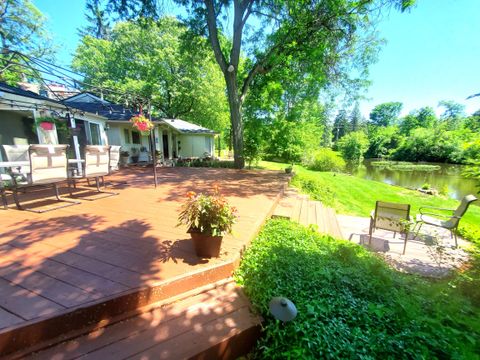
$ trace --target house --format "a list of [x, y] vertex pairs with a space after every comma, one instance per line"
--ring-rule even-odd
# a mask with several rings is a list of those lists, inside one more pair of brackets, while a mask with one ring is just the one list
[[[109, 102], [91, 93], [82, 93], [63, 100], [68, 106], [101, 116], [107, 120], [107, 134], [110, 145], [121, 145], [122, 150], [130, 152], [130, 161], [148, 161], [150, 144], [148, 136], [143, 136], [140, 132], [133, 130], [129, 120], [138, 113], [122, 105]], [[216, 132], [179, 119], [160, 119], [154, 118], [152, 120], [156, 126], [153, 132], [156, 150], [160, 153], [160, 159], [163, 161], [177, 158], [214, 156], [214, 140]]]
[[[34, 92], [0, 82], [0, 145], [43, 144], [70, 144], [72, 157], [79, 158], [82, 146], [87, 144], [100, 145], [108, 145], [108, 140], [105, 129], [108, 120], [99, 115], [71, 107], [64, 103], [38, 94]], [[46, 118], [56, 120], [48, 129], [40, 126], [41, 120]]]

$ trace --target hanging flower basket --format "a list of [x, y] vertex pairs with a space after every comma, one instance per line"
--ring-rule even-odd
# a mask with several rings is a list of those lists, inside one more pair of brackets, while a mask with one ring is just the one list
[[50, 122], [40, 122], [39, 125], [43, 130], [48, 131], [53, 130], [53, 128], [54, 124]]
[[147, 136], [149, 135], [151, 131], [154, 127], [154, 124], [149, 119], [142, 115], [138, 115], [131, 118], [130, 121], [135, 129], [139, 131], [142, 135]]

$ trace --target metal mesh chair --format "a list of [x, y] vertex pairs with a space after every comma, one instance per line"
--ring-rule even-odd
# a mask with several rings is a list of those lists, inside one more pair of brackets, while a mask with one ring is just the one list
[[[87, 145], [84, 149], [84, 164], [83, 175], [72, 175], [70, 178], [69, 185], [70, 195], [74, 196], [70, 186], [71, 182], [76, 189], [76, 180], [86, 179], [88, 183], [90, 178], [95, 178], [96, 189], [98, 193], [108, 194], [109, 196], [114, 195], [118, 195], [118, 193], [111, 192], [100, 189], [100, 178], [103, 184], [105, 184], [104, 177], [105, 176], [110, 174], [110, 166], [111, 162], [110, 155], [110, 146], [96, 145]], [[99, 198], [92, 199], [84, 197], [85, 200], [95, 200]]]
[[[6, 160], [10, 162], [23, 161], [29, 161], [29, 145], [3, 145], [3, 149], [6, 157]], [[25, 180], [28, 176], [30, 172], [30, 166], [28, 165], [26, 166], [21, 166], [15, 167], [10, 169], [10, 175], [20, 179], [20, 181]]]
[[403, 254], [405, 254], [407, 240], [408, 238], [409, 226], [407, 226], [410, 221], [410, 205], [408, 204], [391, 203], [387, 202], [377, 201], [375, 209], [371, 214], [369, 234], [369, 245], [371, 245], [372, 235], [375, 229], [381, 229], [395, 232], [393, 233], [395, 238], [397, 232], [405, 235]]
[[455, 246], [458, 247], [458, 243], [456, 231], [461, 219], [468, 209], [469, 205], [478, 199], [473, 195], [465, 195], [457, 209], [449, 209], [426, 206], [419, 208], [420, 213], [416, 219], [417, 223], [415, 227], [418, 225], [418, 229], [414, 235], [418, 237], [421, 227], [425, 224], [450, 230], [451, 236], [455, 238]]
[[[12, 187], [13, 195], [15, 203], [18, 209], [23, 210], [27, 210], [39, 213], [49, 211], [79, 203], [79, 202], [62, 199], [59, 193], [58, 184], [68, 180], [68, 168], [67, 151], [68, 145], [30, 145], [28, 151], [28, 158], [30, 165], [30, 172], [26, 179], [20, 181], [14, 177], [12, 178], [13, 182]], [[68, 203], [57, 207], [44, 210], [39, 210], [28, 208], [24, 208], [20, 203], [18, 195], [18, 190], [38, 186], [51, 186], [53, 187], [55, 197], [59, 202]]]

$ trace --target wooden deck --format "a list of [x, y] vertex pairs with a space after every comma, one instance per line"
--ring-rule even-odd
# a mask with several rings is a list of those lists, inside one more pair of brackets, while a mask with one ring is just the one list
[[[273, 210], [287, 182], [287, 176], [279, 172], [194, 168], [159, 168], [159, 186], [155, 190], [150, 169], [136, 168], [125, 170], [109, 179], [119, 195], [90, 201], [81, 200], [81, 204], [40, 214], [16, 210], [13, 205], [8, 211], [0, 211], [1, 230], [0, 243], [0, 354], [15, 351], [82, 326], [95, 326], [113, 316], [215, 281], [229, 276], [239, 258], [242, 249], [250, 241]], [[176, 226], [178, 209], [187, 191], [209, 191], [216, 182], [222, 191], [239, 211], [239, 221], [234, 227], [234, 235], [225, 237], [220, 258], [207, 260], [196, 257], [185, 228]], [[114, 185], [119, 180], [127, 181], [128, 185]], [[40, 205], [49, 204], [43, 200]]]

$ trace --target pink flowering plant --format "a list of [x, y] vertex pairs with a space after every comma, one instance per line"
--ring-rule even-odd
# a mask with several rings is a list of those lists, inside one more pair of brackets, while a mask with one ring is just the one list
[[197, 194], [190, 190], [186, 195], [187, 199], [181, 207], [178, 220], [179, 220], [178, 226], [185, 225], [189, 228], [188, 232], [196, 232], [208, 235], [217, 236], [221, 236], [232, 233], [232, 227], [236, 220], [237, 216], [237, 212], [236, 208], [230, 205], [224, 196], [220, 194], [217, 186], [215, 186], [211, 195], [201, 193]]
[[140, 114], [131, 118], [130, 121], [131, 122], [133, 127], [137, 130], [143, 135], [149, 135], [151, 131], [154, 127], [154, 124], [149, 119], [144, 116]]

